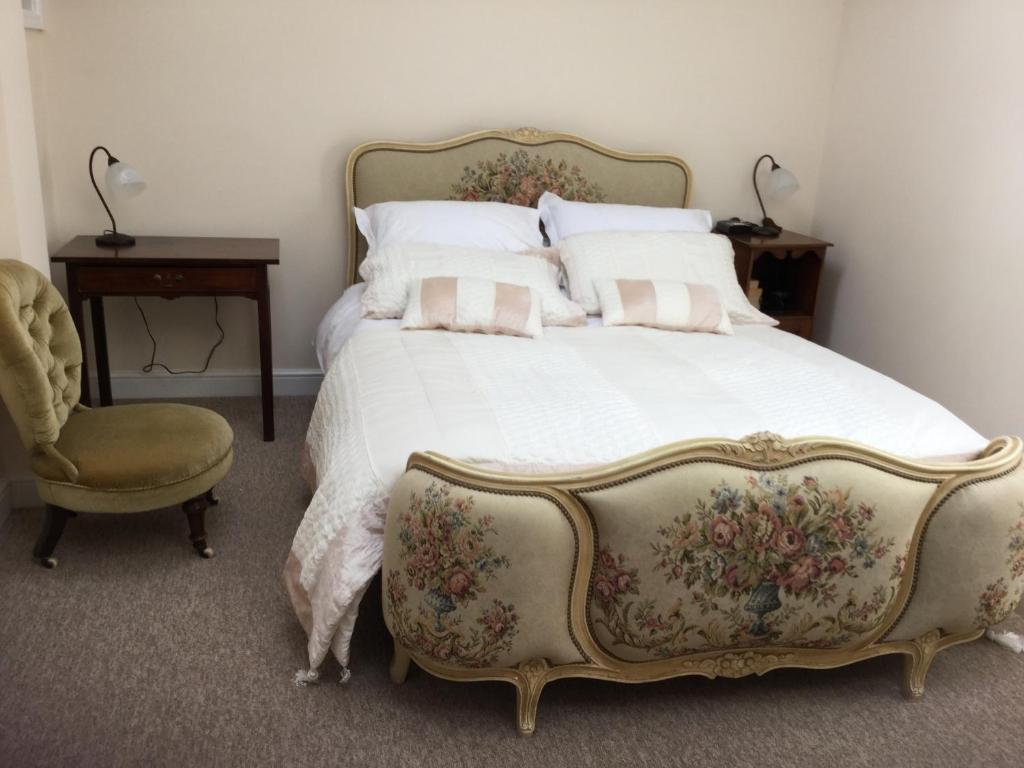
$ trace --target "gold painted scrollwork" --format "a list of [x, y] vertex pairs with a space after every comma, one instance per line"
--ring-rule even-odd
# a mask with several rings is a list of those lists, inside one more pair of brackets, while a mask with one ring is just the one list
[[805, 456], [819, 447], [819, 443], [809, 442], [791, 442], [777, 434], [769, 432], [758, 432], [742, 438], [734, 442], [725, 442], [717, 444], [715, 448], [725, 455], [742, 459], [753, 463], [772, 464]]

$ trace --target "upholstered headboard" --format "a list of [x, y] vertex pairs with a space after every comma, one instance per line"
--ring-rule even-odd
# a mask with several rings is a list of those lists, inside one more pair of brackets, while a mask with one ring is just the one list
[[476, 199], [532, 205], [546, 188], [568, 199], [659, 206], [687, 206], [692, 189], [692, 174], [687, 164], [677, 156], [616, 151], [575, 135], [526, 129], [483, 131], [436, 143], [378, 141], [362, 144], [350, 153], [346, 169], [348, 269], [349, 285], [358, 280], [357, 271], [367, 247], [357, 228], [351, 206], [364, 207], [384, 201], [411, 200]]

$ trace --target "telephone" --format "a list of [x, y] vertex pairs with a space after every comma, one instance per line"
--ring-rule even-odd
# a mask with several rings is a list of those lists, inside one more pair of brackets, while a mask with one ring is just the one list
[[731, 235], [753, 235], [771, 237], [777, 236], [780, 230], [770, 227], [758, 225], [752, 222], [742, 220], [737, 217], [724, 220], [719, 220], [716, 224], [715, 231], [722, 234]]

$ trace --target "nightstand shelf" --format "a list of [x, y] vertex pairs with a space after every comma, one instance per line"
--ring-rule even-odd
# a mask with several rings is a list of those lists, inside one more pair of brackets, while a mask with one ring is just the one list
[[735, 266], [740, 285], [749, 296], [750, 281], [757, 280], [762, 290], [759, 309], [778, 320], [782, 329], [810, 339], [813, 334], [818, 289], [826, 252], [831, 243], [794, 232], [784, 230], [778, 237], [772, 238], [749, 235], [729, 235], [735, 254]]

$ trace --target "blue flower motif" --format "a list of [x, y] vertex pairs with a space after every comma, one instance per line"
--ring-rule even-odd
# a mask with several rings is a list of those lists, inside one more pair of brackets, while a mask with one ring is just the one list
[[805, 542], [805, 550], [811, 554], [818, 554], [824, 549], [824, 539], [820, 534], [816, 533], [810, 535]]
[[713, 511], [717, 514], [726, 514], [734, 510], [739, 507], [741, 499], [740, 493], [738, 489], [728, 487], [723, 484], [715, 493], [715, 499], [711, 506]]

